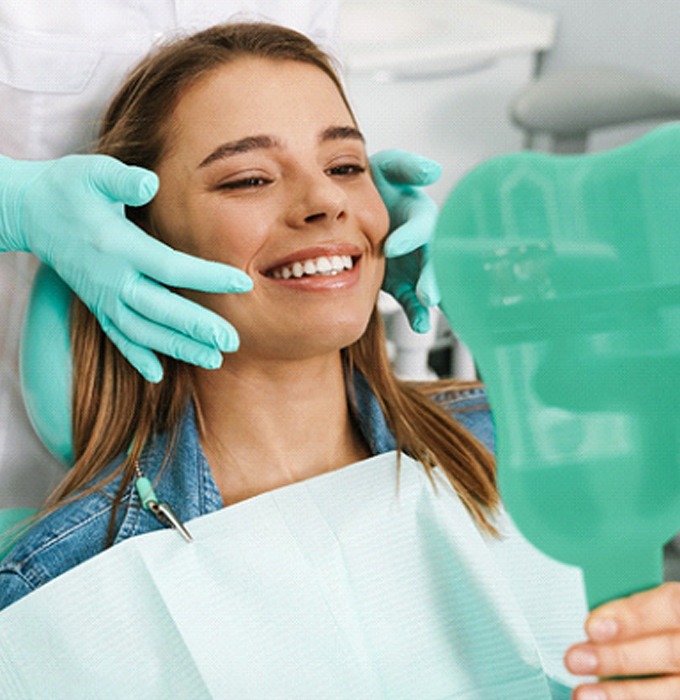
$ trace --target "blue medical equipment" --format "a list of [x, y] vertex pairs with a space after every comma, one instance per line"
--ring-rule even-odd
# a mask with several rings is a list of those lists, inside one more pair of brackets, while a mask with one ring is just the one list
[[71, 290], [49, 266], [42, 265], [36, 273], [24, 321], [20, 351], [20, 374], [22, 394], [27, 413], [34, 429], [45, 446], [62, 464], [69, 466], [73, 463], [73, 451], [71, 431], [71, 395], [72, 367], [68, 320], [73, 296]]

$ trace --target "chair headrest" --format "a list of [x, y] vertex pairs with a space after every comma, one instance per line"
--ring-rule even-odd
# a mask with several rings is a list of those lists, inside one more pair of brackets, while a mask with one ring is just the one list
[[72, 363], [69, 332], [70, 322], [70, 308], [73, 295], [70, 289], [51, 268], [41, 264], [36, 274], [23, 326], [20, 353], [20, 371], [22, 395], [29, 418], [37, 434], [49, 451], [62, 463], [69, 466], [73, 464], [73, 453], [71, 419]]

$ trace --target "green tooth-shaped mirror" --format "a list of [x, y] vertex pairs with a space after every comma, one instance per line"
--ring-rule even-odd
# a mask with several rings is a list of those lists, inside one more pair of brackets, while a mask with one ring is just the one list
[[433, 259], [444, 311], [455, 331], [471, 350], [487, 388], [497, 431], [499, 482], [504, 504], [525, 536], [548, 555], [584, 569], [589, 606], [662, 583], [662, 547], [680, 528], [680, 124], [658, 129], [629, 145], [609, 152], [579, 156], [553, 156], [526, 152], [496, 158], [476, 168], [461, 181], [443, 206], [433, 247]]

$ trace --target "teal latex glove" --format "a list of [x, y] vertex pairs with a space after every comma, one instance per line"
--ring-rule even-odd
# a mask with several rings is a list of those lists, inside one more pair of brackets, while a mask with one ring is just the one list
[[253, 282], [242, 271], [217, 263], [198, 259], [172, 249], [142, 232], [124, 216], [124, 205], [139, 206], [151, 201], [159, 185], [156, 175], [144, 169], [127, 166], [110, 157], [98, 155], [81, 155], [49, 161], [26, 162], [0, 157], [0, 250], [29, 251], [53, 268], [94, 313], [106, 333], [126, 358], [147, 380], [157, 382], [162, 378], [162, 368], [155, 351], [207, 368], [216, 368], [222, 363], [222, 352], [235, 351], [238, 346], [238, 335], [234, 328], [218, 315], [169, 290], [166, 286], [218, 293], [250, 291]]
[[411, 326], [416, 332], [425, 333], [430, 329], [429, 307], [439, 304], [440, 296], [429, 259], [429, 243], [435, 228], [438, 212], [436, 204], [421, 188], [436, 182], [441, 173], [441, 167], [436, 163], [419, 155], [397, 150], [386, 150], [373, 155], [370, 159], [373, 177], [377, 188], [389, 212], [391, 232], [385, 244], [385, 252], [387, 260], [383, 289], [397, 299], [407, 314]]

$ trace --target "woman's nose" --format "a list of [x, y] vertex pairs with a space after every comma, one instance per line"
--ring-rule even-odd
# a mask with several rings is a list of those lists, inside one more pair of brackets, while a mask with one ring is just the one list
[[289, 214], [290, 224], [295, 227], [302, 227], [314, 224], [327, 224], [344, 219], [347, 215], [347, 197], [343, 188], [324, 173], [315, 174], [300, 178]]

